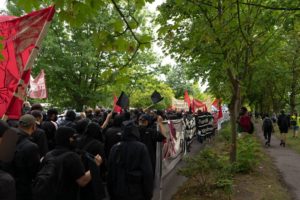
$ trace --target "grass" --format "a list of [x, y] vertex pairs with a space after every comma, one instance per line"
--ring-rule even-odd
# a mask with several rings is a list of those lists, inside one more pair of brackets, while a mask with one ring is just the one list
[[[232, 191], [229, 193], [223, 190], [218, 189], [214, 189], [203, 192], [199, 187], [199, 183], [197, 183], [197, 179], [194, 177], [189, 178], [184, 185], [180, 187], [176, 194], [171, 198], [174, 200], [221, 200], [290, 200], [291, 198], [286, 187], [282, 183], [280, 176], [273, 163], [271, 159], [265, 152], [263, 147], [259, 145], [258, 150], [260, 159], [258, 159], [258, 163], [256, 167], [251, 172], [245, 173], [234, 173], [233, 178]], [[207, 148], [212, 148], [220, 155], [227, 157], [229, 156], [230, 144], [227, 142], [231, 139], [225, 137], [221, 134], [218, 134], [211, 143], [207, 144]], [[230, 129], [226, 126], [224, 131], [230, 131]], [[300, 138], [299, 143], [300, 145]]]

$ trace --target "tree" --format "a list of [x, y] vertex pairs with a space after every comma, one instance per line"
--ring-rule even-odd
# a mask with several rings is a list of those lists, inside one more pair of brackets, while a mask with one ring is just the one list
[[275, 13], [270, 9], [266, 9], [261, 6], [250, 5], [259, 1], [243, 4], [238, 0], [208, 2], [188, 0], [179, 0], [177, 1], [166, 1], [159, 9], [161, 13], [156, 21], [160, 26], [159, 32], [164, 41], [165, 50], [171, 54], [176, 58], [180, 65], [184, 66], [190, 78], [196, 78], [203, 77], [208, 80], [210, 91], [218, 97], [222, 97], [225, 101], [229, 101], [229, 105], [231, 116], [232, 140], [232, 146], [230, 159], [233, 163], [236, 159], [236, 121], [239, 108], [242, 103], [247, 101], [247, 94], [252, 87], [254, 73], [260, 66], [257, 65], [257, 61], [263, 58], [268, 51], [269, 46], [275, 45], [275, 40], [269, 37], [277, 38], [278, 30], [276, 29], [281, 29], [281, 23], [286, 19], [286, 15], [279, 13]]
[[[151, 63], [152, 65], [155, 60], [146, 49], [151, 44], [145, 41], [150, 39], [149, 28], [145, 26], [145, 19], [146, 15], [135, 10], [137, 5], [126, 11], [130, 20], [138, 16], [140, 21], [132, 21], [129, 26], [127, 19], [120, 19], [120, 7], [115, 4], [115, 9], [110, 6], [104, 6], [91, 16], [88, 16], [88, 21], [83, 21], [80, 25], [68, 18], [62, 21], [63, 17], [58, 5], [57, 9], [59, 14], [54, 20], [47, 36], [43, 44], [43, 47], [37, 60], [36, 66], [33, 70], [33, 74], [39, 73], [40, 69], [45, 69], [46, 73], [47, 85], [49, 89], [49, 102], [60, 107], [73, 107], [80, 111], [84, 105], [94, 106], [100, 103], [108, 104], [106, 91], [108, 91], [109, 86], [121, 84], [125, 85], [132, 81], [127, 78], [120, 81], [119, 77], [133, 66], [138, 66], [137, 70]], [[24, 12], [16, 7], [22, 1], [15, 2], [11, 0], [8, 6], [12, 14], [18, 15]], [[139, 24], [139, 33], [132, 33], [133, 29], [137, 29]], [[87, 10], [83, 9], [80, 12]], [[82, 16], [78, 14], [78, 17]]]
[[168, 84], [173, 90], [175, 94], [175, 98], [178, 98], [183, 97], [185, 91], [186, 91], [187, 89], [188, 93], [193, 94], [193, 85], [188, 81], [187, 80], [187, 76], [186, 78], [184, 70], [182, 67], [178, 66], [172, 66], [174, 67], [169, 66], [169, 70], [166, 74], [166, 84]]

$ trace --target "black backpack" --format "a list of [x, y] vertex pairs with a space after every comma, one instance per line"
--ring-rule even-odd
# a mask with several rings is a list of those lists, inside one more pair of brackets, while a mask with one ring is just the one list
[[264, 132], [265, 131], [272, 131], [272, 123], [273, 123], [271, 119], [267, 118], [266, 118], [263, 123]]
[[62, 187], [63, 163], [63, 158], [68, 154], [73, 153], [71, 152], [65, 152], [57, 156], [53, 156], [53, 152], [49, 152], [45, 157], [42, 163], [42, 167], [41, 169], [37, 174], [32, 186], [33, 200], [55, 200], [60, 192]]

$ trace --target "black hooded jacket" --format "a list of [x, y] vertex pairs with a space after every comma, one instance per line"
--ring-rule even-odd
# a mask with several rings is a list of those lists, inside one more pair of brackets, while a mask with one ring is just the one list
[[[86, 186], [81, 189], [80, 194], [80, 200], [100, 200], [105, 198], [105, 191], [103, 183], [103, 180], [106, 169], [105, 165], [106, 165], [104, 149], [104, 144], [96, 139], [101, 134], [101, 130], [98, 124], [94, 122], [89, 123], [80, 141], [79, 147], [82, 151], [83, 155], [85, 155], [85, 151], [91, 155], [87, 158], [88, 156], [83, 156], [83, 160], [86, 171], [90, 169], [92, 176], [92, 181]], [[103, 161], [100, 167], [97, 167], [94, 162], [92, 157], [97, 156], [95, 155], [99, 154]]]
[[108, 191], [112, 200], [149, 200], [152, 198], [153, 186], [153, 175], [150, 158], [148, 153], [147, 148], [143, 143], [139, 142], [139, 135], [138, 128], [131, 122], [125, 121], [123, 129], [123, 141], [113, 146], [110, 153], [108, 164]]

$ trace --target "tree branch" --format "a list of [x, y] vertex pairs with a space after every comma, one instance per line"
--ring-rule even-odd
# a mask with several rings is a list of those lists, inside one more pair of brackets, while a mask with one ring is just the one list
[[239, 0], [236, 0], [237, 10], [238, 22], [239, 28], [241, 32], [242, 36], [246, 43], [248, 47], [251, 51], [252, 56], [253, 54], [253, 53], [250, 47], [250, 44], [243, 30], [241, 25], [240, 12]]
[[215, 8], [215, 9], [219, 9], [218, 8], [217, 6], [212, 6], [214, 5], [210, 2], [195, 2], [191, 0], [189, 0], [187, 1], [193, 4], [198, 5], [198, 6], [203, 5]]
[[240, 4], [252, 6], [259, 7], [266, 9], [273, 10], [288, 11], [299, 11], [300, 9], [300, 8], [294, 7], [295, 8], [280, 7], [274, 7], [260, 4], [250, 3], [240, 2]]

